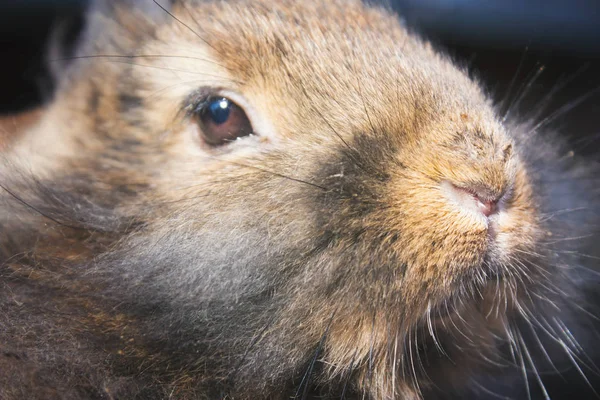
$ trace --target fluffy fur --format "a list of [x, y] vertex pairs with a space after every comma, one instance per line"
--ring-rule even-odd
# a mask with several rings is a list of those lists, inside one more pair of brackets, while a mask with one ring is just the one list
[[[477, 380], [521, 370], [534, 381], [539, 375], [541, 346], [560, 348], [569, 360], [581, 361], [583, 356], [569, 329], [579, 329], [581, 318], [563, 319], [586, 307], [579, 296], [597, 265], [599, 205], [597, 167], [583, 161], [535, 126], [504, 122], [476, 81], [406, 29], [387, 11], [347, 1], [239, 1], [178, 1], [167, 11], [156, 5], [109, 4], [92, 12], [89, 32], [72, 67], [62, 75], [60, 90], [36, 125], [24, 131], [6, 148], [0, 179], [0, 274], [2, 285], [0, 324], [0, 395], [1, 399], [262, 398], [366, 396], [373, 399], [417, 399], [477, 388]], [[217, 149], [204, 144], [192, 112], [199, 96], [219, 92], [244, 106], [256, 134]], [[445, 183], [479, 187], [502, 199], [500, 212], [489, 221], [457, 206], [443, 192]]]

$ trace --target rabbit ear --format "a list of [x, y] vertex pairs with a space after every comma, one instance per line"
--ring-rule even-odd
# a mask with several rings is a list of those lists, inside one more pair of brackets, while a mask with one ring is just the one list
[[[43, 60], [45, 69], [49, 72], [50, 83], [49, 87], [52, 91], [59, 80], [62, 74], [69, 66], [80, 42], [82, 34], [85, 29], [86, 23], [86, 14], [90, 5], [82, 0], [72, 7], [65, 7], [59, 11], [51, 26], [49, 35], [47, 39]], [[51, 93], [45, 93], [42, 100], [48, 102]]]
[[5, 41], [5, 52], [1, 68], [0, 86], [3, 90], [0, 94], [0, 153], [28, 127], [34, 124], [43, 113], [43, 106], [51, 101], [56, 88], [58, 71], [64, 70], [68, 63], [66, 60], [72, 53], [83, 26], [86, 4], [85, 0], [72, 0], [68, 1], [37, 1], [8, 4], [0, 4], [0, 35]]
[[134, 51], [146, 38], [151, 36], [158, 22], [172, 17], [169, 14], [173, 1], [169, 0], [76, 0], [75, 3], [80, 3], [76, 20], [70, 19], [58, 20], [54, 25], [46, 49], [46, 63], [53, 86], [60, 85], [63, 80], [68, 80], [68, 73], [79, 60], [104, 54], [126, 54]]
[[85, 26], [79, 41], [76, 45], [75, 56], [82, 56], [94, 49], [94, 43], [101, 43], [102, 45], [125, 50], [129, 47], [139, 47], [140, 41], [152, 34], [156, 24], [170, 17], [169, 13], [172, 6], [173, 0], [89, 0], [88, 6], [84, 14]]
[[36, 0], [28, 2], [0, 2], [0, 34], [3, 44], [0, 84], [2, 91], [0, 95], [0, 115], [8, 115], [24, 111], [35, 107], [48, 100], [52, 96], [54, 85], [54, 68], [49, 61], [53, 58], [62, 57], [71, 51], [74, 38], [78, 37], [85, 11], [85, 0], [53, 1]]
[[99, 13], [108, 16], [120, 14], [125, 12], [129, 12], [133, 15], [140, 16], [144, 15], [146, 20], [159, 20], [165, 17], [171, 9], [173, 5], [177, 0], [89, 0], [90, 4], [88, 13], [90, 14]]
[[78, 69], [77, 64], [89, 56], [93, 57], [99, 54], [126, 54], [135, 50], [143, 40], [151, 35], [157, 23], [171, 17], [172, 0], [76, 0], [45, 2], [40, 0], [23, 7], [16, 5], [5, 6], [0, 3], [0, 30], [12, 46], [23, 56], [12, 63], [6, 63], [2, 66], [4, 91], [0, 96], [0, 151], [28, 125], [44, 113], [48, 104], [52, 102], [61, 85], [69, 83], [71, 72]]

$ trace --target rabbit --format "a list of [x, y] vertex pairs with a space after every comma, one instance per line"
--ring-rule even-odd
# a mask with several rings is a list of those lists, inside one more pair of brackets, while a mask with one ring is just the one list
[[571, 361], [584, 374], [595, 310], [587, 295], [597, 288], [600, 193], [598, 164], [581, 158], [550, 129], [539, 129], [535, 121], [506, 119], [483, 86], [458, 63], [410, 30], [387, 8], [355, 1], [179, 0], [172, 2], [97, 1], [88, 13], [88, 24], [71, 63], [52, 63], [59, 84], [55, 95], [33, 123], [3, 139], [0, 205], [0, 277], [2, 284], [0, 323], [0, 399], [265, 399], [310, 398], [426, 399], [484, 395], [490, 378], [501, 377], [508, 387], [520, 381], [545, 393], [542, 376], [552, 365], [559, 371]]

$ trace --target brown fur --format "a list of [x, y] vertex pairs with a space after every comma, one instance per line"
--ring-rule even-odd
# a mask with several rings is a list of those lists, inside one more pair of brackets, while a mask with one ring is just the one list
[[[459, 389], [493, 360], [502, 362], [499, 346], [519, 340], [512, 336], [518, 321], [553, 313], [552, 304], [571, 301], [569, 274], [580, 262], [547, 237], [591, 236], [598, 220], [598, 192], [582, 183], [559, 201], [544, 184], [549, 175], [565, 181], [593, 173], [576, 161], [560, 158], [567, 152], [554, 144], [542, 149], [527, 127], [503, 124], [480, 86], [427, 43], [408, 33], [392, 14], [354, 2], [233, 1], [228, 2], [176, 2], [170, 16], [151, 3], [146, 13], [120, 4], [96, 15], [78, 61], [63, 78], [58, 94], [37, 125], [25, 131], [7, 152], [2, 178], [0, 256], [7, 311], [0, 339], [1, 398], [281, 398], [313, 392], [332, 396], [365, 394], [374, 399], [415, 399], [441, 388]], [[203, 144], [190, 111], [199, 93], [210, 89], [242, 99], [257, 135], [218, 149]], [[483, 187], [494, 196], [504, 195], [502, 207], [493, 224], [465, 212], [444, 195], [443, 182]], [[548, 218], [560, 203], [565, 208], [587, 207], [586, 222], [567, 227], [559, 218]]]

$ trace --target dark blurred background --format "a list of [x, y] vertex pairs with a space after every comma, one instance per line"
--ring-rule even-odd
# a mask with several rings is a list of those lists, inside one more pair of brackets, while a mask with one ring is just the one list
[[[549, 118], [548, 126], [558, 129], [571, 141], [574, 151], [588, 155], [593, 163], [600, 161], [600, 0], [387, 0], [388, 4], [400, 13], [408, 24], [448, 52], [459, 62], [468, 65], [472, 74], [482, 80], [496, 100], [516, 105], [515, 115], [526, 118], [544, 104], [544, 110], [538, 119]], [[48, 66], [49, 58], [69, 56], [79, 31], [85, 24], [84, 11], [90, 0], [0, 0], [0, 116], [34, 109], [51, 98], [54, 85]], [[553, 376], [543, 377], [551, 399], [578, 399], [599, 398], [576, 370], [563, 372], [562, 377]], [[527, 398], [524, 385], [512, 381], [506, 389], [501, 382], [494, 388], [515, 398]], [[600, 376], [586, 370], [590, 384], [600, 392]], [[531, 382], [532, 399], [544, 398], [536, 383]], [[59, 44], [51, 54], [47, 49], [50, 41]]]

